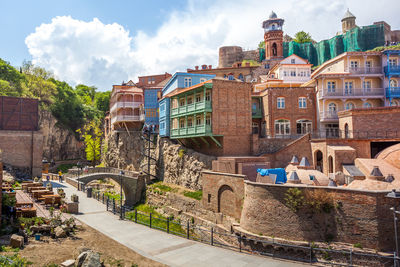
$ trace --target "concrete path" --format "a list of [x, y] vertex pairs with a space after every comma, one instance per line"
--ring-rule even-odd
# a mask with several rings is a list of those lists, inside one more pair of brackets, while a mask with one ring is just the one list
[[74, 193], [79, 196], [79, 208], [80, 214], [74, 216], [79, 220], [142, 255], [164, 264], [172, 266], [255, 266], [281, 267], [286, 266], [290, 267], [303, 266], [308, 266], [303, 264], [286, 261], [277, 260], [265, 257], [250, 255], [216, 247], [193, 241], [182, 238], [138, 224], [126, 220], [122, 221], [116, 216], [109, 212], [105, 211], [106, 207], [101, 203], [91, 198], [87, 198], [83, 192], [78, 191], [73, 187], [63, 182], [65, 192], [67, 197]]

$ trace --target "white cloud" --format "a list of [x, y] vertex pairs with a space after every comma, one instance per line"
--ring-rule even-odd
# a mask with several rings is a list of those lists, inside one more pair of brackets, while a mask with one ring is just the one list
[[284, 32], [293, 36], [295, 32], [302, 30], [309, 32], [315, 40], [328, 39], [341, 29], [340, 19], [348, 7], [357, 17], [357, 25], [369, 25], [375, 21], [384, 20], [391, 24], [393, 29], [400, 29], [400, 25], [396, 13], [400, 6], [396, 0], [386, 0], [384, 5], [394, 7], [389, 9], [382, 6], [382, 2], [358, 0], [339, 1], [323, 0], [314, 1], [308, 0], [287, 0], [283, 1], [235, 0], [200, 1], [189, 0], [188, 5], [179, 11], [172, 12], [152, 36], [140, 31], [132, 37], [128, 31], [118, 24], [104, 24], [95, 18], [89, 22], [80, 21], [66, 16], [53, 18], [50, 24], [43, 24], [27, 37], [25, 41], [32, 56], [33, 62], [53, 71], [59, 78], [74, 83], [83, 83], [97, 86], [102, 90], [110, 90], [112, 85], [128, 79], [136, 80], [137, 76], [167, 72], [183, 71], [196, 65], [207, 64], [218, 65], [218, 48], [223, 45], [238, 45], [253, 50], [263, 38], [262, 21], [267, 19], [272, 9], [285, 21]]

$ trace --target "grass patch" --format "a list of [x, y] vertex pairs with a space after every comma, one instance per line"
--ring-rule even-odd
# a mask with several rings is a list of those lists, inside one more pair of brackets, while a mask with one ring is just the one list
[[161, 182], [158, 182], [153, 184], [149, 187], [159, 189], [160, 191], [165, 192], [169, 192], [173, 190], [173, 188], [169, 187], [171, 186], [166, 185]]
[[[137, 222], [146, 225], [150, 225], [150, 212], [152, 215], [152, 227], [157, 228], [164, 231], [167, 231], [167, 218], [156, 211], [155, 208], [146, 204], [140, 204], [134, 207], [138, 210], [137, 217]], [[180, 225], [180, 221], [172, 221], [170, 216], [169, 230], [178, 234], [185, 235], [186, 233], [186, 229]], [[134, 211], [126, 213], [126, 217], [130, 220], [135, 221], [135, 212]]]
[[363, 249], [363, 246], [359, 243], [355, 243], [354, 245], [353, 243], [353, 247], [361, 249]]
[[200, 191], [193, 191], [195, 192], [189, 191], [184, 191], [183, 195], [187, 197], [192, 198], [197, 200], [201, 200], [202, 198], [202, 190], [198, 190]]
[[62, 174], [63, 173], [67, 173], [68, 171], [68, 169], [70, 169], [76, 165], [74, 164], [63, 164], [59, 165], [56, 169], [57, 174], [61, 169]]
[[13, 254], [15, 255], [2, 255], [0, 258], [0, 266], [5, 267], [24, 267], [30, 265], [32, 265], [32, 262], [30, 262], [24, 258], [23, 258], [17, 254]]

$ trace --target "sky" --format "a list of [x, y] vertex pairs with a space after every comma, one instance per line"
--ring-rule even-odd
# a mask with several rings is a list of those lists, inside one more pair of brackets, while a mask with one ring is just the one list
[[111, 90], [112, 85], [130, 80], [137, 81], [138, 76], [184, 71], [197, 65], [207, 64], [218, 67], [218, 48], [225, 45], [238, 45], [246, 49], [255, 49], [263, 37], [262, 21], [267, 19], [272, 10], [285, 20], [283, 31], [291, 36], [302, 30], [310, 33], [315, 41], [332, 38], [341, 28], [340, 20], [348, 8], [357, 17], [356, 24], [360, 26], [369, 25], [376, 21], [385, 21], [391, 25], [393, 29], [400, 30], [400, 20], [398, 16], [400, 0], [283, 0], [279, 1], [263, 0], [150, 0], [143, 1], [129, 0], [14, 0], [0, 0], [0, 57], [17, 67], [25, 60], [45, 68], [53, 73], [57, 79], [66, 81], [72, 85], [81, 83], [97, 87], [100, 91]]

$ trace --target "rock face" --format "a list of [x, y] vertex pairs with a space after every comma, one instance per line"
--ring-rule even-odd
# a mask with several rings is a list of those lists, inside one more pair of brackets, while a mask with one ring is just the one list
[[89, 250], [81, 253], [78, 257], [75, 262], [75, 266], [78, 267], [99, 267], [103, 266], [101, 262], [100, 261], [100, 257], [99, 253]]
[[[151, 143], [150, 156], [155, 159], [150, 161], [150, 173], [159, 179], [169, 183], [180, 185], [195, 190], [201, 189], [201, 171], [205, 169], [211, 169], [212, 163], [215, 157], [202, 154], [174, 143], [167, 138], [162, 138], [158, 138]], [[141, 132], [130, 132], [130, 134], [124, 132], [114, 133], [108, 138], [108, 151], [104, 159], [107, 166], [137, 171], [148, 171], [148, 159], [142, 155], [148, 153], [148, 143], [141, 138]]]
[[59, 226], [55, 228], [54, 232], [56, 237], [59, 238], [63, 238], [67, 236], [66, 231], [61, 227]]
[[24, 244], [24, 237], [19, 235], [13, 234], [10, 239], [10, 246], [13, 248], [22, 248]]
[[39, 124], [40, 130], [43, 134], [43, 157], [49, 160], [53, 159], [57, 161], [58, 160], [74, 159], [83, 158], [84, 154], [84, 148], [83, 144], [76, 139], [74, 134], [69, 130], [61, 128], [57, 126], [57, 119], [52, 115], [50, 111], [44, 110], [40, 110], [39, 115]]

